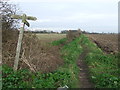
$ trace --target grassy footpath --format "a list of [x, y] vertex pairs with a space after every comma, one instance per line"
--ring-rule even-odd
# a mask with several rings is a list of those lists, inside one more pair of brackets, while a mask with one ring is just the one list
[[119, 86], [120, 89], [120, 81], [119, 83], [120, 78], [118, 74], [120, 72], [118, 68], [118, 55], [106, 54], [104, 54], [102, 50], [92, 42], [86, 37], [83, 34], [81, 37], [82, 41], [81, 44], [82, 46], [86, 46], [89, 51], [88, 55], [86, 57], [85, 62], [88, 64], [91, 77], [91, 78], [95, 85], [95, 87], [100, 88], [117, 88]]
[[[79, 43], [81, 39], [82, 38], [76, 38], [75, 40], [71, 42], [64, 46], [63, 47], [61, 50], [61, 54], [63, 59], [64, 59], [64, 66], [62, 66], [57, 70], [53, 72], [49, 73], [42, 74], [38, 72], [37, 73], [33, 73], [27, 70], [19, 70], [16, 72], [13, 71], [12, 68], [9, 67], [5, 65], [3, 65], [3, 76], [2, 74], [3, 80], [3, 89], [6, 88], [56, 88], [58, 87], [67, 85], [70, 88], [75, 88], [79, 87], [78, 82], [79, 82], [78, 79], [78, 75], [79, 71], [77, 65], [76, 66], [76, 61], [79, 56], [80, 52], [81, 54], [82, 49], [80, 45], [79, 44]], [[58, 45], [62, 44], [67, 40], [65, 39], [61, 39], [61, 40], [53, 42], [52, 44], [54, 45]]]
[[77, 38], [73, 41], [63, 46], [63, 48], [61, 50], [61, 55], [64, 60], [64, 64], [65, 62], [64, 66], [59, 68], [58, 70], [60, 71], [69, 73], [70, 78], [69, 79], [65, 79], [67, 80], [66, 85], [67, 85], [71, 88], [79, 88], [80, 85], [79, 84], [78, 76], [79, 72], [79, 69], [76, 63], [76, 61], [77, 61], [79, 56], [82, 51], [82, 48], [79, 44], [81, 40], [80, 36], [79, 38]]

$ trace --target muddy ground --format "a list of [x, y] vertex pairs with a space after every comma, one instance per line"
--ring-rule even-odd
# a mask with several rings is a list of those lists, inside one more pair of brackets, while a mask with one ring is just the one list
[[98, 45], [98, 47], [99, 47], [105, 52], [109, 54], [112, 53], [114, 54], [118, 52], [118, 34], [85, 34], [88, 38]]

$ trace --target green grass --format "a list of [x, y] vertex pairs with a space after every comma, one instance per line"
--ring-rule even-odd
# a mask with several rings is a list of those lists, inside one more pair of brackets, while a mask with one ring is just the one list
[[61, 44], [64, 44], [65, 43], [67, 39], [65, 38], [58, 40], [52, 42], [51, 44], [55, 46], [57, 46]]
[[119, 86], [120, 88], [120, 81], [119, 83], [120, 78], [118, 74], [118, 54], [117, 56], [110, 54], [104, 54], [102, 50], [101, 49], [97, 47], [97, 45], [91, 42], [88, 38], [83, 35], [81, 38], [82, 38], [81, 46], [82, 45], [88, 47], [89, 51], [89, 52], [86, 57], [85, 62], [88, 64], [90, 72], [91, 78], [95, 85], [95, 87], [100, 88], [117, 88]]
[[[80, 36], [79, 38], [77, 38], [73, 41], [63, 46], [61, 50], [61, 55], [64, 61], [64, 66], [60, 67], [57, 71], [65, 73], [67, 73], [68, 76], [65, 78], [64, 79], [63, 83], [64, 82], [63, 86], [66, 85], [70, 88], [79, 88], [80, 85], [79, 84], [78, 73], [79, 75], [79, 69], [76, 63], [76, 60], [77, 62], [79, 56], [82, 51], [82, 48], [79, 44], [81, 40]], [[55, 41], [51, 44], [54, 45], [59, 45], [65, 43], [67, 39], [65, 38], [63, 39], [62, 39], [58, 41]]]
[[62, 50], [61, 48], [61, 53], [63, 60], [64, 58], [64, 64], [65, 62], [64, 67], [58, 69], [60, 70], [58, 71], [69, 72], [70, 76], [70, 77], [67, 84], [70, 88], [79, 88], [80, 85], [79, 84], [78, 73], [79, 75], [79, 69], [76, 63], [76, 61], [77, 61], [80, 54], [82, 52], [82, 48], [79, 44], [79, 43], [81, 39], [82, 38], [76, 38], [75, 40], [63, 46]]

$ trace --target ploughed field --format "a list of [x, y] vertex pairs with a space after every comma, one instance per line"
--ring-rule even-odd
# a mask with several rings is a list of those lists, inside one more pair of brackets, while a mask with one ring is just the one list
[[118, 51], [118, 34], [86, 34], [87, 37], [89, 37], [89, 39], [96, 43], [101, 49], [107, 53], [117, 53]]

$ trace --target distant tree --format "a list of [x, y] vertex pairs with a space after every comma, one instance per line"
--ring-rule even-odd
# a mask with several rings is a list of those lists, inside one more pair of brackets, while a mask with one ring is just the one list
[[43, 30], [43, 33], [47, 33], [47, 30]]
[[84, 31], [81, 32], [84, 34], [88, 34], [90, 32], [88, 32], [84, 30]]
[[63, 34], [67, 33], [67, 30], [64, 30], [60, 32]]
[[53, 33], [53, 31], [50, 32]]
[[16, 14], [19, 10], [16, 5], [12, 4], [10, 4], [6, 1], [2, 1], [0, 0], [0, 14], [2, 21], [1, 20], [2, 24], [2, 30], [11, 30], [17, 28], [18, 22], [18, 20], [14, 20], [11, 18], [11, 14], [12, 15]]

